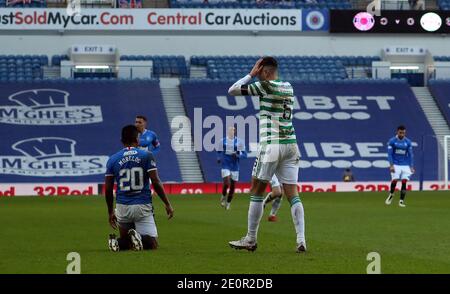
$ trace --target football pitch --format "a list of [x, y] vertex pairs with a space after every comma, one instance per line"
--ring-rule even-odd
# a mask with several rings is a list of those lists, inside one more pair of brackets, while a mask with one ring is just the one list
[[265, 274], [288, 273], [357, 273], [364, 274], [369, 263], [367, 256], [371, 251], [381, 254], [381, 273], [450, 273], [450, 192], [413, 192], [408, 194], [405, 208], [398, 207], [398, 194], [390, 207], [383, 204], [387, 193], [308, 193], [302, 195], [305, 212], [308, 252], [304, 254], [295, 254], [295, 235], [288, 202], [284, 198], [279, 214], [279, 222], [269, 223], [267, 217], [270, 207], [266, 209], [259, 231], [258, 248], [255, 252], [237, 251], [228, 246], [227, 241], [238, 239], [246, 234], [249, 195], [240, 195], [233, 201], [231, 211], [226, 211], [219, 206], [219, 195], [204, 195], [174, 196], [170, 198], [175, 209], [175, 217], [171, 220], [167, 220], [161, 201], [154, 198], [156, 220], [158, 228], [160, 248], [156, 251], [134, 252], [110, 252], [107, 245], [108, 234], [113, 232], [107, 221], [106, 205], [103, 197], [0, 197], [0, 273], [65, 273], [69, 263], [66, 259], [67, 253], [76, 252], [81, 255], [81, 273], [212, 273], [221, 274], [258, 273]]

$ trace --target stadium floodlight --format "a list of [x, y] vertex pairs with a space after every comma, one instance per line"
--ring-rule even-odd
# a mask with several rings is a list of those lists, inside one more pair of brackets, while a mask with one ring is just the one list
[[109, 69], [109, 66], [107, 65], [76, 65], [75, 68], [78, 69]]
[[449, 169], [448, 171], [449, 165], [449, 154], [450, 140], [450, 136], [446, 135], [448, 136], [444, 136], [444, 179], [444, 188], [445, 190], [449, 189]]

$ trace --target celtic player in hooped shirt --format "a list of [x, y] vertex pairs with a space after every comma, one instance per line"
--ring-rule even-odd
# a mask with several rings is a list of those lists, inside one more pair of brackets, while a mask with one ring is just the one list
[[[297, 252], [306, 252], [306, 246], [304, 227], [304, 211], [302, 203], [299, 197], [297, 185], [298, 178], [300, 154], [297, 144], [295, 131], [292, 122], [294, 99], [293, 89], [290, 83], [278, 79], [278, 63], [274, 57], [263, 57], [257, 61], [250, 73], [231, 86], [228, 92], [232, 96], [243, 95], [259, 96], [260, 109], [259, 114], [260, 138], [258, 154], [252, 172], [251, 200], [248, 215], [248, 228], [247, 235], [239, 240], [228, 242], [232, 248], [253, 251], [257, 248], [257, 233], [263, 210], [264, 193], [267, 185], [275, 174], [278, 178], [291, 205], [291, 212], [296, 232]], [[259, 78], [258, 82], [247, 84], [255, 77]]]

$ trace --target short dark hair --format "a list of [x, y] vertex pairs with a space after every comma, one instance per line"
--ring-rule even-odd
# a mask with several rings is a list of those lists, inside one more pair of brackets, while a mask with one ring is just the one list
[[277, 60], [273, 57], [269, 56], [264, 56], [266, 57], [263, 57], [261, 64], [263, 66], [271, 66], [277, 68], [278, 68], [278, 64]]
[[406, 127], [403, 125], [401, 125], [397, 127], [397, 131], [400, 130], [406, 130]]
[[142, 119], [146, 122], [147, 122], [147, 118], [145, 116], [141, 115], [137, 115], [136, 118]]
[[121, 138], [121, 142], [125, 145], [130, 145], [137, 142], [137, 138], [139, 133], [137, 127], [133, 125], [128, 125], [122, 128]]

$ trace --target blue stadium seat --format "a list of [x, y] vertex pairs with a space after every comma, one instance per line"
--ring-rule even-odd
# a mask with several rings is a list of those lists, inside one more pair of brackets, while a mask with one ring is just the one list
[[[61, 60], [60, 56], [58, 55], [54, 55], [53, 57], [52, 55], [51, 62], [52, 66], [60, 66]], [[34, 58], [32, 62], [34, 63]]]

